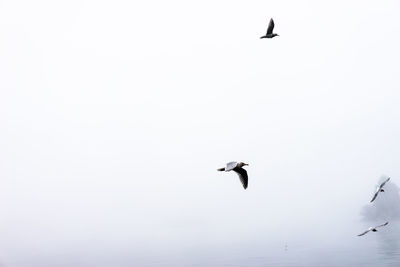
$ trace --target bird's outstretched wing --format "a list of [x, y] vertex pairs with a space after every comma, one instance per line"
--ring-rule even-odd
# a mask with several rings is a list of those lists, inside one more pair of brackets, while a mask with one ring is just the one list
[[388, 225], [388, 222], [387, 222], [383, 224], [375, 227], [376, 228]]
[[272, 18], [271, 18], [267, 29], [267, 33], [266, 33], [267, 35], [272, 34], [274, 27], [274, 22]]
[[366, 231], [358, 235], [358, 236], [362, 236], [369, 232], [371, 230], [366, 230]]
[[388, 177], [380, 186], [381, 189], [390, 179], [390, 177]]
[[237, 165], [237, 162], [230, 162], [226, 164], [225, 171], [229, 171], [234, 169]]
[[377, 190], [372, 199], [370, 202], [373, 202], [376, 198], [380, 191], [381, 190]]
[[237, 167], [232, 170], [235, 171], [239, 176], [241, 182], [245, 190], [247, 188], [248, 184], [248, 177], [247, 172], [246, 170], [242, 168], [237, 168]]

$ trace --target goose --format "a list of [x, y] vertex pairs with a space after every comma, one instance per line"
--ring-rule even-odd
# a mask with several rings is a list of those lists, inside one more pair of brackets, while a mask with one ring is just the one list
[[224, 172], [232, 171], [232, 170], [237, 173], [244, 188], [245, 189], [247, 188], [248, 184], [248, 178], [247, 171], [241, 167], [245, 166], [249, 166], [248, 165], [247, 163], [239, 162], [230, 162], [226, 164], [226, 167], [220, 168], [216, 170], [221, 171], [226, 171]]

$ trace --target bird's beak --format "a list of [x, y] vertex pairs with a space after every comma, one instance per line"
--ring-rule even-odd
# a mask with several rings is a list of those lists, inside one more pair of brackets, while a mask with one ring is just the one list
[[246, 163], [243, 165], [248, 166], [250, 165]]

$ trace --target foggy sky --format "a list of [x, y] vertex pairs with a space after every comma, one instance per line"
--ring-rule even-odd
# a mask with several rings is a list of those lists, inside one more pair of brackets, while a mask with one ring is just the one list
[[[398, 161], [400, 108], [399, 103], [400, 22], [398, 1], [337, 1], [329, 3], [317, 1], [201, 1], [87, 1], [62, 2], [46, 1], [0, 1], [0, 237], [0, 261], [9, 266], [44, 266], [48, 264], [115, 266], [131, 263], [157, 264], [153, 259], [167, 257], [195, 257], [217, 248], [232, 249], [241, 244], [282, 244], [287, 240], [332, 240], [356, 234], [362, 230], [360, 210], [369, 201], [377, 179], [382, 174], [388, 174], [397, 185], [400, 174]], [[229, 161], [248, 162], [249, 188], [245, 191], [234, 173], [220, 173], [215, 170]], [[280, 36], [270, 40], [259, 40], [265, 32], [270, 17], [274, 18], [276, 31]], [[338, 232], [326, 232], [334, 224]]]

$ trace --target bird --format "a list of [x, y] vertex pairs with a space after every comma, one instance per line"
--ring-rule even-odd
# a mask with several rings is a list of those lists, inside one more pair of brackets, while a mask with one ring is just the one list
[[373, 202], [376, 198], [380, 192], [386, 192], [382, 189], [383, 187], [390, 179], [390, 177], [388, 177], [385, 181], [378, 186], [374, 195], [371, 201], [369, 202]]
[[226, 167], [220, 168], [216, 170], [220, 171], [224, 171], [227, 172], [232, 170], [237, 173], [244, 188], [245, 189], [247, 189], [248, 185], [248, 178], [247, 171], [241, 167], [245, 166], [249, 166], [248, 165], [247, 163], [239, 162], [230, 162], [226, 164]]
[[371, 231], [373, 232], [377, 232], [376, 228], [384, 226], [385, 226], [390, 222], [387, 222], [381, 225], [379, 225], [375, 227], [369, 227], [368, 230], [367, 230], [364, 232], [358, 235], [358, 236], [362, 236]]
[[274, 22], [272, 18], [271, 18], [268, 26], [267, 31], [265, 35], [260, 37], [260, 39], [267, 38], [272, 38], [276, 36], [280, 36], [278, 34], [274, 33], [273, 32], [274, 26]]

